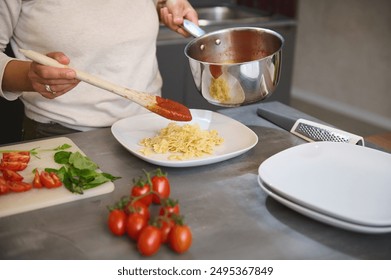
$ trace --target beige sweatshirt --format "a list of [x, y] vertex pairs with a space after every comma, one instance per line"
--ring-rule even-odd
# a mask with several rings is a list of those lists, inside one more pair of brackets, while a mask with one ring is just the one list
[[[43, 53], [54, 51], [63, 51], [71, 60], [70, 65], [114, 83], [130, 88], [155, 94], [160, 94], [162, 82], [157, 63], [156, 54], [156, 42], [159, 26], [158, 17], [154, 0], [117, 0], [113, 1], [101, 0], [1, 0], [0, 4], [0, 50], [3, 51], [9, 41], [17, 58], [23, 60], [27, 59], [17, 50], [21, 48], [34, 50]], [[81, 130], [87, 130], [93, 128], [110, 126], [117, 120], [147, 111], [138, 105], [111, 93], [81, 82], [78, 86], [69, 92], [57, 98], [50, 100], [43, 97], [38, 93], [13, 93], [0, 91], [0, 95], [9, 100], [21, 99], [25, 106], [25, 112], [28, 117], [40, 122], [56, 122], [65, 126]], [[3, 77], [4, 69], [10, 58], [0, 52], [0, 78]]]

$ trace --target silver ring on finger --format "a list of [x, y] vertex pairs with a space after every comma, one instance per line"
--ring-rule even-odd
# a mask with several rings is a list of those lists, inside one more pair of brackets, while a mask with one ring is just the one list
[[51, 89], [50, 85], [46, 84], [44, 85], [47, 92], [49, 92], [54, 95], [57, 93]]

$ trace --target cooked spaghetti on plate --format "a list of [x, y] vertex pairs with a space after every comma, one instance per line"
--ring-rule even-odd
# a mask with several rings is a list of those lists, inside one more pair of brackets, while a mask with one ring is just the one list
[[214, 148], [224, 142], [223, 138], [219, 136], [217, 130], [202, 130], [198, 124], [186, 124], [182, 126], [173, 122], [168, 124], [168, 126], [160, 130], [158, 134], [151, 138], [145, 138], [140, 141], [140, 145], [144, 147], [139, 151], [143, 154], [147, 156], [151, 155], [155, 153], [160, 154], [168, 154], [168, 160], [183, 160], [202, 157], [206, 155], [210, 155], [214, 153]]

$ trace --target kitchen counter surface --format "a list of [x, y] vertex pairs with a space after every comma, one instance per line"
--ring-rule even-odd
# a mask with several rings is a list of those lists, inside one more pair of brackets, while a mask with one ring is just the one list
[[[193, 233], [193, 245], [187, 253], [180, 255], [174, 253], [164, 245], [158, 253], [149, 259], [288, 259], [391, 259], [391, 234], [362, 234], [333, 227], [308, 218], [284, 206], [268, 196], [257, 184], [257, 174], [259, 165], [267, 158], [287, 148], [304, 143], [304, 141], [257, 116], [256, 111], [260, 103], [243, 107], [220, 110], [220, 113], [227, 115], [245, 124], [259, 136], [259, 142], [255, 147], [243, 155], [223, 162], [205, 166], [181, 168], [161, 168], [168, 173], [171, 184], [173, 198], [179, 199], [182, 212]], [[0, 218], [0, 259], [144, 259], [136, 250], [136, 244], [126, 237], [116, 237], [110, 234], [107, 225], [108, 212], [106, 206], [114, 203], [129, 192], [133, 179], [143, 174], [142, 170], [155, 170], [157, 166], [145, 162], [133, 156], [115, 140], [109, 128], [67, 135], [88, 156], [97, 163], [103, 171], [123, 177], [115, 182], [115, 189], [112, 193], [6, 217]], [[289, 114], [316, 120], [280, 103], [273, 104]]]

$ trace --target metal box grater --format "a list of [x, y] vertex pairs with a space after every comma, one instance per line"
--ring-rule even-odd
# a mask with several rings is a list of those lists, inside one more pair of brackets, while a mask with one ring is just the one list
[[290, 131], [293, 134], [309, 142], [318, 141], [342, 142], [360, 145], [364, 146], [364, 139], [360, 136], [353, 134], [331, 127], [314, 122], [308, 120], [302, 119], [298, 119], [293, 126]]
[[273, 123], [303, 139], [310, 142], [319, 141], [323, 141], [340, 142], [360, 145], [364, 146], [364, 141], [363, 137], [329, 126], [325, 125], [315, 122], [304, 119], [285, 115], [284, 112], [280, 111], [274, 107], [270, 107], [264, 104], [257, 109], [257, 114]]

